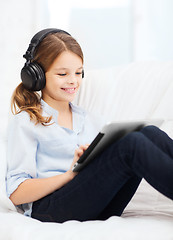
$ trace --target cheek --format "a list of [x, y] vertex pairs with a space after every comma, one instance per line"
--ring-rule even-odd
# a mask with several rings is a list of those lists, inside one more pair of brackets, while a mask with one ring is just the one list
[[82, 83], [82, 81], [81, 77], [78, 81], [78, 82], [79, 88]]
[[60, 80], [56, 77], [51, 77], [53, 78], [48, 78], [46, 81], [46, 88], [49, 89], [55, 89], [60, 88], [62, 84]]

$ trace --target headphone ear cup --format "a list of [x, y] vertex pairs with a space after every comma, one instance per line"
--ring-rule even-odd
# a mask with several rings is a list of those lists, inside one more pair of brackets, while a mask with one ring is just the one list
[[21, 72], [21, 76], [22, 82], [25, 88], [32, 91], [39, 91], [44, 88], [44, 87], [46, 83], [45, 75], [44, 71], [41, 66], [37, 63], [35, 62], [31, 62], [33, 63], [25, 64], [26, 65], [22, 68]]
[[34, 91], [38, 91], [42, 90], [45, 86], [46, 84], [46, 80], [45, 73], [43, 69], [38, 63], [34, 62], [33, 64], [33, 68], [35, 68], [35, 72], [37, 75], [37, 80], [35, 86]]

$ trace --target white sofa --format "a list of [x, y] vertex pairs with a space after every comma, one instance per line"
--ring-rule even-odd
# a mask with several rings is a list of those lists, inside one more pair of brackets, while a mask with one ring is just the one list
[[[43, 223], [33, 219], [24, 216], [18, 212], [6, 195], [5, 190], [5, 172], [6, 168], [5, 153], [5, 140], [1, 136], [0, 143], [0, 155], [1, 159], [0, 170], [0, 240], [18, 240], [22, 239], [43, 240], [53, 239], [70, 240], [97, 240], [116, 240], [173, 240], [173, 202], [156, 191], [143, 180], [141, 184], [132, 200], [125, 210], [122, 217], [112, 217], [105, 221], [91, 221], [85, 222], [69, 221], [62, 224], [52, 223]], [[82, 86], [76, 102], [87, 110], [96, 114], [102, 114], [110, 121], [145, 119], [150, 119], [161, 118], [165, 120], [161, 128], [167, 132], [173, 138], [173, 62], [137, 62], [122, 66], [98, 70], [86, 71]]]

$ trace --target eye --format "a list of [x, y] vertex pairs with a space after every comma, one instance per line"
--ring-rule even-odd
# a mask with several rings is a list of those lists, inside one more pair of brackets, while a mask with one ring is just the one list
[[81, 75], [83, 73], [81, 72], [76, 72], [76, 75]]
[[57, 74], [60, 76], [66, 76], [66, 73], [62, 74]]

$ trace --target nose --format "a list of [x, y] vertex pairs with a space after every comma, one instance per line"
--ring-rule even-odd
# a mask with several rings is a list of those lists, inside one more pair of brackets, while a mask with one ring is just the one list
[[67, 82], [70, 84], [75, 84], [77, 82], [77, 78], [76, 78], [75, 74], [70, 74], [68, 77]]

